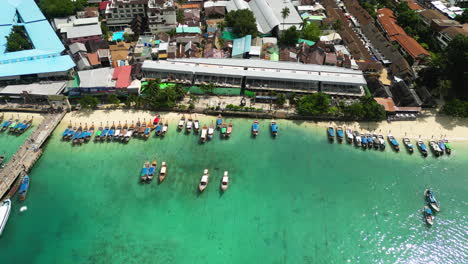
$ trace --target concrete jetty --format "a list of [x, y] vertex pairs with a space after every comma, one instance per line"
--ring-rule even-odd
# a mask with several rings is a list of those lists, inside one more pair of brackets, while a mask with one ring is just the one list
[[8, 192], [12, 185], [19, 176], [29, 171], [42, 154], [41, 148], [44, 143], [64, 117], [67, 112], [59, 112], [61, 113], [47, 114], [39, 126], [35, 128], [35, 130], [27, 139], [8, 162], [3, 169], [0, 169], [0, 197], [4, 197]]

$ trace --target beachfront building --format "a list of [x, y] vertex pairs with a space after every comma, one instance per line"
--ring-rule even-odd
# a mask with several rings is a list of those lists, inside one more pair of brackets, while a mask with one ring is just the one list
[[[42, 79], [50, 80], [59, 79], [67, 79], [69, 75], [69, 71], [73, 69], [75, 65], [72, 59], [69, 55], [63, 55], [64, 47], [52, 28], [36, 4], [33, 0], [17, 0], [13, 1], [2, 1], [0, 12], [0, 83], [33, 82]], [[7, 37], [12, 30], [13, 26], [20, 26], [24, 31], [28, 41], [32, 44], [30, 49], [15, 51], [7, 51]]]
[[319, 91], [333, 95], [362, 96], [364, 92], [362, 87], [366, 82], [361, 71], [332, 66], [310, 65], [288, 62], [279, 62], [260, 60], [230, 59], [204, 59], [193, 58], [189, 59], [177, 59], [165, 61], [144, 61], [142, 68], [145, 78], [159, 78], [163, 81], [199, 85], [212, 83], [218, 87], [234, 87], [257, 91], [295, 92], [300, 93], [311, 93]]
[[39, 82], [28, 84], [20, 84], [8, 85], [0, 89], [0, 96], [7, 96], [11, 98], [22, 98], [29, 102], [36, 101], [42, 101], [46, 100], [51, 96], [60, 95], [68, 85], [68, 81], [64, 80], [60, 81], [53, 81]]
[[[271, 34], [278, 31], [283, 31], [293, 26], [295, 26], [298, 30], [302, 24], [302, 20], [294, 6], [290, 0], [253, 0], [246, 2], [243, 0], [232, 0], [226, 4], [227, 11], [230, 11], [244, 9], [248, 9], [252, 11], [256, 19], [258, 31], [262, 34]], [[281, 13], [284, 8], [288, 8], [290, 13], [284, 20]]]

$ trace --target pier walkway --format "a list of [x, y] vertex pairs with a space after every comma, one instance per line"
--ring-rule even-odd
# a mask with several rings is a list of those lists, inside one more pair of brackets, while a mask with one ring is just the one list
[[66, 111], [53, 114], [47, 114], [39, 126], [31, 129], [35, 130], [11, 158], [2, 170], [0, 170], [0, 197], [4, 197], [12, 185], [19, 176], [31, 169], [42, 154], [42, 150], [40, 148], [57, 126], [66, 114]]

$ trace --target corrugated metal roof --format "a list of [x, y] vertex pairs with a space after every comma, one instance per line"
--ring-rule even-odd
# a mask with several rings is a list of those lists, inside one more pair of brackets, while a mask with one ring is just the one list
[[66, 55], [67, 56], [60, 56], [35, 60], [19, 62], [7, 64], [0, 64], [0, 77], [15, 76], [19, 75], [34, 74], [53, 72], [59, 72], [66, 71], [76, 66], [70, 56]]
[[100, 25], [98, 24], [93, 24], [91, 25], [87, 25], [77, 26], [71, 27], [67, 29], [67, 37], [68, 39], [92, 36], [97, 36], [102, 35], [102, 31]]
[[80, 88], [87, 88], [110, 87], [115, 87], [115, 83], [116, 83], [112, 78], [114, 69], [112, 68], [107, 67], [105, 68], [101, 68], [90, 70], [82, 71], [78, 71], [78, 75], [80, 80]]
[[188, 33], [197, 34], [201, 34], [201, 30], [200, 27], [177, 27], [176, 29], [176, 33]]
[[61, 93], [65, 88], [68, 81], [61, 81], [57, 82], [35, 83], [29, 84], [13, 85], [9, 85], [4, 88], [1, 92], [1, 94], [22, 94], [26, 90], [29, 94], [36, 95], [57, 95]]

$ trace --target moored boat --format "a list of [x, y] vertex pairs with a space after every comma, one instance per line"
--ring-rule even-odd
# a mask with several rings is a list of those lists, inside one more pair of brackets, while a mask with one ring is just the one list
[[80, 134], [78, 138], [79, 142], [79, 144], [83, 144], [88, 131], [88, 127], [86, 123], [85, 126], [81, 133]]
[[439, 140], [437, 143], [439, 147], [441, 150], [441, 155], [445, 153], [446, 149], [446, 148], [445, 144], [443, 140]]
[[79, 138], [81, 134], [82, 130], [82, 129], [81, 125], [76, 131], [73, 136], [72, 139], [72, 144], [74, 145], [79, 144]]
[[452, 149], [451, 145], [446, 137], [444, 140], [444, 143], [446, 148], [446, 152], [449, 156], [451, 153]]
[[94, 134], [94, 130], [95, 130], [94, 124], [92, 124], [88, 130], [87, 132], [84, 140], [85, 142], [89, 142]]
[[277, 121], [271, 121], [270, 127], [272, 135], [274, 136], [272, 137], [276, 137], [278, 133], [278, 126], [276, 122]]
[[429, 189], [426, 189], [424, 193], [425, 197], [426, 200], [428, 204], [435, 212], [439, 212], [440, 211], [440, 207], [438, 202], [435, 197], [434, 193]]
[[66, 140], [67, 138], [68, 133], [72, 130], [72, 125], [70, 122], [70, 124], [65, 130], [62, 134], [62, 140]]
[[229, 124], [227, 128], [227, 132], [226, 133], [227, 137], [230, 137], [232, 133], [233, 126], [232, 122], [230, 123]]
[[1, 203], [0, 210], [0, 235], [2, 234], [8, 220], [10, 214], [11, 208], [11, 201], [10, 199], [6, 199]]
[[149, 161], [147, 161], [145, 162], [140, 174], [140, 181], [142, 182], [146, 182], [148, 178], [149, 169], [150, 165]]
[[167, 167], [166, 162], [162, 162], [159, 175], [159, 182], [161, 182], [165, 179], [167, 171]]
[[259, 132], [259, 124], [258, 120], [255, 120], [253, 123], [252, 128], [252, 132], [253, 136], [257, 136]]
[[10, 119], [4, 122], [1, 126], [1, 130], [2, 132], [6, 130], [8, 127], [13, 121], [13, 120], [11, 117]]
[[192, 129], [193, 125], [193, 120], [191, 116], [190, 116], [186, 124], [186, 133], [190, 133]]
[[114, 122], [113, 124], [109, 130], [108, 134], [107, 135], [107, 141], [111, 141], [112, 140], [115, 133], [115, 127]]
[[221, 189], [223, 192], [227, 190], [229, 183], [229, 178], [228, 171], [224, 171], [224, 174], [221, 181]]
[[344, 135], [344, 133], [343, 128], [339, 126], [339, 127], [336, 128], [336, 132], [337, 142], [342, 143]]
[[144, 120], [141, 124], [140, 129], [139, 127], [138, 135], [143, 138], [145, 138], [145, 132], [147, 128], [147, 125], [145, 121]]
[[200, 180], [199, 187], [199, 191], [202, 192], [206, 189], [209, 179], [209, 176], [208, 169], [205, 169], [203, 174]]
[[377, 134], [373, 134], [372, 137], [374, 150], [375, 148], [376, 150], [379, 149], [380, 142]]
[[5, 154], [4, 152], [1, 156], [0, 154], [0, 167], [3, 167], [3, 164], [5, 160]]
[[113, 138], [114, 141], [118, 141], [120, 138], [122, 127], [119, 121], [119, 124], [118, 124], [114, 133]]
[[101, 141], [105, 141], [105, 139], [106, 139], [110, 129], [108, 125], [107, 124], [101, 134], [100, 139]]
[[222, 137], [224, 138], [226, 137], [227, 129], [227, 124], [225, 123], [223, 123], [220, 131]]
[[361, 147], [362, 143], [361, 140], [362, 142], [360, 135], [358, 131], [354, 131], [353, 133], [354, 141], [356, 147]]
[[222, 124], [223, 122], [221, 114], [219, 114], [216, 121], [216, 126], [218, 130], [221, 129]]
[[427, 206], [426, 205], [423, 209], [423, 212], [426, 223], [430, 226], [432, 226], [434, 222], [434, 216], [432, 210]]
[[129, 127], [127, 132], [124, 137], [123, 141], [124, 143], [128, 143], [132, 136], [134, 132], [134, 125], [132, 124], [131, 123], [130, 127]]
[[152, 129], [152, 125], [151, 123], [147, 123], [147, 126], [146, 126], [144, 131], [143, 134], [144, 139], [148, 139], [150, 135]]
[[95, 137], [94, 141], [95, 140], [96, 141], [100, 141], [100, 138], [103, 131], [102, 122], [101, 124], [96, 132]]
[[123, 126], [121, 132], [120, 130], [120, 135], [118, 140], [121, 142], [123, 142], [128, 131], [128, 126], [127, 121]]
[[200, 129], [200, 125], [199, 120], [196, 119], [194, 122], [193, 127], [194, 125], [194, 132], [197, 133], [198, 133]]
[[157, 126], [155, 125], [159, 124], [160, 119], [160, 115], [157, 115], [153, 121], [153, 125]]
[[354, 137], [351, 129], [347, 128], [346, 131], [346, 137], [347, 143], [352, 144], [354, 140]]
[[168, 130], [168, 122], [166, 121], [162, 129], [161, 133], [161, 137], [164, 137], [166, 134]]
[[334, 129], [332, 126], [329, 126], [327, 129], [327, 136], [329, 140], [329, 141], [333, 141], [334, 139], [335, 134]]
[[14, 130], [14, 129], [18, 123], [19, 121], [19, 119], [17, 119], [11, 123], [8, 127], [8, 131], [11, 132], [15, 131]]
[[388, 140], [393, 149], [398, 152], [400, 150], [399, 148], [399, 144], [397, 140], [390, 134], [388, 134]]
[[427, 157], [428, 153], [427, 147], [424, 143], [423, 140], [419, 139], [418, 140], [417, 142], [418, 148], [423, 156], [426, 157]]
[[20, 185], [18, 193], [20, 202], [21, 201], [24, 201], [26, 198], [27, 193], [29, 188], [30, 180], [29, 176], [27, 175], [25, 175], [22, 179], [21, 181], [21, 185]]
[[441, 155], [441, 151], [442, 152], [440, 148], [436, 142], [437, 141], [431, 140], [429, 143], [430, 147], [433, 152], [436, 157], [437, 155], [437, 157]]
[[33, 116], [32, 118], [20, 127], [17, 132], [18, 134], [22, 134], [23, 133], [31, 127], [33, 123]]
[[178, 129], [180, 132], [183, 128], [185, 123], [185, 116], [183, 115], [179, 121], [178, 125]]
[[151, 165], [148, 171], [147, 181], [152, 181], [155, 173], [156, 172], [157, 162], [155, 158], [151, 164]]
[[201, 143], [202, 143], [206, 142], [208, 129], [206, 125], [205, 124], [202, 128], [200, 139]]
[[157, 124], [155, 130], [155, 136], [160, 136], [162, 132], [163, 124], [162, 122], [161, 122]]
[[372, 149], [374, 145], [374, 141], [371, 134], [369, 133], [367, 133], [366, 136], [368, 144], [368, 149]]
[[367, 137], [364, 135], [366, 134], [362, 134], [360, 135], [361, 139], [361, 147], [364, 149], [366, 149], [368, 145]]
[[[141, 123], [140, 120], [138, 120], [133, 128], [133, 133], [131, 134], [135, 137], [138, 137], [139, 135], [139, 131], [141, 127]], [[133, 124], [132, 125], [133, 127]]]
[[378, 137], [379, 142], [379, 146], [380, 150], [384, 150], [385, 148], [385, 140], [383, 135], [381, 134], [379, 134]]
[[411, 155], [414, 151], [414, 148], [412, 143], [411, 142], [409, 138], [405, 137], [404, 139], [403, 137], [403, 142], [409, 153], [410, 151]]
[[19, 122], [15, 125], [17, 126], [12, 127], [9, 132], [11, 133], [15, 133], [15, 134], [19, 132], [20, 128], [24, 126], [22, 125], [26, 125], [27, 121], [28, 120], [23, 120], [25, 121]]
[[214, 132], [214, 125], [212, 124], [211, 123], [208, 129], [207, 135], [209, 140], [211, 140], [213, 138]]

